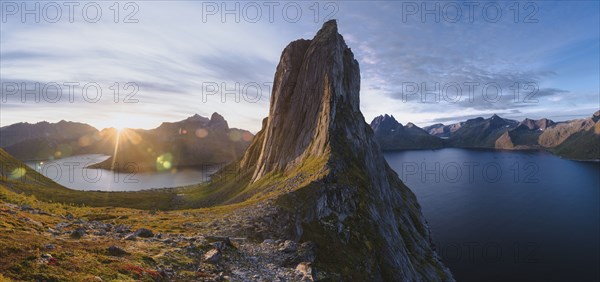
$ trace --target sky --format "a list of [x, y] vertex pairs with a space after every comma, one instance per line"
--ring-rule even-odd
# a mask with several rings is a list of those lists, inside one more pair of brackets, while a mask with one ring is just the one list
[[19, 122], [29, 122], [69, 120], [88, 123], [100, 129], [108, 127], [154, 128], [166, 121], [177, 121], [196, 114], [209, 117], [214, 111], [223, 115], [231, 126], [257, 132], [268, 112], [273, 76], [282, 51], [289, 42], [300, 38], [311, 39], [324, 22], [332, 18], [337, 19], [339, 31], [359, 62], [361, 73], [361, 109], [367, 122], [382, 114], [392, 114], [403, 124], [410, 122], [423, 126], [441, 122], [447, 124], [479, 116], [488, 117], [495, 113], [503, 117], [517, 120], [547, 117], [557, 121], [591, 116], [600, 106], [600, 7], [597, 1], [491, 2], [411, 2], [373, 1], [325, 2], [282, 2], [116, 1], [76, 2], [1, 1], [0, 36], [0, 127]]

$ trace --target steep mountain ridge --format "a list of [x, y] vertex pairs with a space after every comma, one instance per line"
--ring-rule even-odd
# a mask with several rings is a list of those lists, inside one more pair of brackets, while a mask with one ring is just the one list
[[396, 150], [419, 149], [429, 149], [440, 148], [444, 146], [444, 143], [442, 139], [436, 136], [431, 135], [426, 131], [411, 123], [408, 123], [405, 127], [392, 116], [385, 114], [374, 118], [370, 125], [374, 132], [376, 139], [383, 150]]
[[452, 276], [439, 260], [432, 246], [427, 226], [414, 195], [400, 180], [397, 175], [387, 164], [369, 126], [364, 120], [359, 108], [360, 73], [358, 63], [338, 32], [336, 21], [327, 21], [312, 40], [298, 40], [289, 44], [283, 52], [275, 75], [269, 115], [241, 161], [228, 169], [239, 172], [235, 177], [216, 175], [212, 195], [204, 199], [199, 206], [208, 205], [220, 201], [236, 205], [249, 205], [230, 218], [244, 218], [244, 226], [250, 223], [254, 226], [237, 232], [261, 238], [284, 238], [301, 241], [310, 241], [316, 244], [317, 254], [313, 266], [325, 275], [324, 279], [366, 281], [419, 280], [452, 280]]

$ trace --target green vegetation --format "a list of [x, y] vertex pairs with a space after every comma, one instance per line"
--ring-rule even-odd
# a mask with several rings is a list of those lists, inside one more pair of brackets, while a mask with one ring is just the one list
[[[87, 236], [80, 239], [73, 239], [50, 235], [48, 230], [63, 222], [67, 216], [117, 225], [122, 224], [135, 228], [149, 227], [155, 232], [170, 232], [175, 231], [186, 236], [191, 236], [199, 233], [210, 234], [214, 231], [204, 226], [215, 218], [212, 211], [203, 210], [172, 212], [154, 212], [132, 209], [107, 207], [101, 208], [40, 201], [35, 196], [16, 193], [2, 184], [0, 188], [0, 272], [5, 276], [0, 276], [0, 282], [10, 279], [30, 281], [40, 280], [49, 281], [97, 281], [97, 276], [105, 281], [155, 281], [161, 279], [155, 269], [157, 264], [166, 264], [176, 267], [196, 263], [182, 253], [179, 245], [170, 247], [155, 241], [124, 241], [117, 238], [103, 236]], [[114, 245], [125, 249], [129, 254], [119, 257], [109, 255], [107, 248]], [[181, 280], [194, 280], [196, 273], [180, 271]], [[52, 260], [41, 259], [45, 253], [50, 255]], [[56, 247], [50, 249], [46, 247], [49, 243]], [[73, 230], [77, 226], [71, 226], [66, 230]], [[193, 221], [195, 225], [185, 225]]]

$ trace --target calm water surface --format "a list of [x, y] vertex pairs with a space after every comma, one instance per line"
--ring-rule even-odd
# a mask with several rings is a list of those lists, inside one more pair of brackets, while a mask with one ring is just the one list
[[518, 152], [453, 149], [391, 152], [384, 154], [391, 166], [416, 195], [430, 226], [438, 251], [458, 281], [600, 281], [599, 267], [600, 213], [600, 163], [579, 162], [562, 159], [544, 152]]
[[35, 169], [51, 179], [66, 187], [73, 189], [80, 190], [121, 191], [135, 191], [156, 188], [168, 188], [195, 184], [208, 181], [211, 174], [217, 170], [217, 166], [203, 169], [186, 168], [160, 172], [142, 172], [130, 173], [109, 171], [111, 170], [84, 168], [90, 165], [106, 160], [109, 156], [96, 154], [82, 155], [70, 157], [52, 161], [41, 162], [26, 162], [27, 165]]

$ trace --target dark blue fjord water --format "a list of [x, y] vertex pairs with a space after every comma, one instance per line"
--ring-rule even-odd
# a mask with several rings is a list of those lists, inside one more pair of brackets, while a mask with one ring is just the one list
[[416, 195], [428, 222], [438, 251], [458, 281], [600, 281], [600, 192], [600, 163], [565, 160], [544, 152], [521, 152], [450, 149], [391, 152], [385, 154], [387, 161], [405, 183]]

